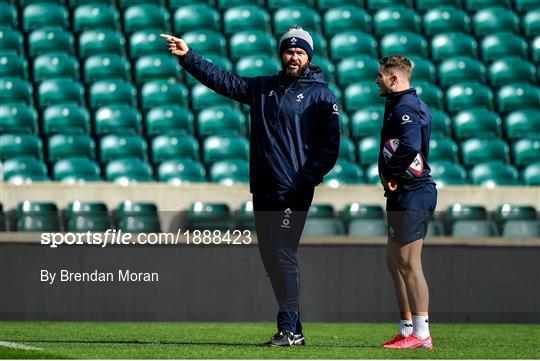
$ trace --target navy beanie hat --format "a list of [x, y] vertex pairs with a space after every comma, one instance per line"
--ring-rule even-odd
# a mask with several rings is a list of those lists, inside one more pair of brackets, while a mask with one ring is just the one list
[[295, 25], [290, 27], [288, 31], [281, 37], [280, 42], [280, 55], [287, 49], [292, 48], [300, 48], [304, 50], [307, 54], [310, 62], [313, 56], [313, 42], [312, 38], [308, 32], [304, 30], [298, 25]]

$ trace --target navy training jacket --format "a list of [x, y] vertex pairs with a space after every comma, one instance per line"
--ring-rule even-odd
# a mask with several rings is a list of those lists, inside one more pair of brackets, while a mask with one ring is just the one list
[[249, 78], [228, 72], [207, 61], [191, 49], [180, 61], [180, 64], [201, 83], [220, 94], [242, 103], [250, 105], [251, 119], [250, 148], [250, 192], [264, 194], [270, 197], [289, 198], [296, 196], [318, 185], [326, 174], [332, 169], [338, 157], [340, 141], [340, 129], [339, 112], [335, 96], [328, 88], [328, 84], [321, 70], [316, 66], [311, 64], [301, 78], [290, 78], [281, 71], [276, 75]]
[[[391, 93], [386, 96], [386, 103], [380, 141], [380, 148], [378, 161], [379, 173], [382, 181], [396, 179], [398, 186], [397, 192], [416, 189], [426, 184], [435, 184], [430, 174], [431, 170], [428, 164], [430, 134], [431, 130], [431, 114], [426, 104], [417, 97], [415, 88], [411, 88], [400, 92]], [[390, 139], [397, 139], [400, 143], [389, 158]], [[385, 192], [386, 197], [390, 192]]]

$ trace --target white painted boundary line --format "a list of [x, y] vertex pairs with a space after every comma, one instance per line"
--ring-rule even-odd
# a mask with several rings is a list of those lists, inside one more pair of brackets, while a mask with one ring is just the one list
[[0, 341], [0, 347], [4, 347], [16, 349], [27, 350], [42, 350], [42, 348], [35, 347], [27, 345], [20, 343], [4, 341]]

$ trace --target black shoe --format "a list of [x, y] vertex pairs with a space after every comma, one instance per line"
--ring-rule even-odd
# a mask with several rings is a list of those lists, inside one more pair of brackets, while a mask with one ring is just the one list
[[295, 336], [292, 332], [288, 331], [278, 331], [272, 338], [271, 340], [266, 343], [266, 345], [276, 347], [286, 347], [293, 346], [295, 342]]
[[294, 335], [294, 340], [293, 344], [296, 346], [305, 346], [305, 341], [303, 333], [299, 333]]

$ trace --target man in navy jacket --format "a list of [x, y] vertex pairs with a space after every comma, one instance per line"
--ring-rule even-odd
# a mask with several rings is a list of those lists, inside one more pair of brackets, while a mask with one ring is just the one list
[[242, 103], [250, 105], [251, 111], [250, 155], [250, 190], [253, 195], [256, 229], [260, 255], [274, 291], [279, 307], [277, 318], [278, 331], [267, 344], [274, 346], [304, 345], [304, 340], [299, 314], [299, 270], [297, 256], [297, 249], [315, 188], [333, 167], [338, 157], [340, 139], [339, 128], [339, 112], [336, 100], [319, 68], [311, 63], [313, 52], [313, 42], [311, 36], [299, 26], [293, 26], [280, 39], [279, 53], [283, 69], [277, 75], [248, 78], [227, 72], [207, 61], [187, 46], [183, 40], [164, 34], [171, 54], [179, 56], [181, 65], [201, 83], [220, 94]]

